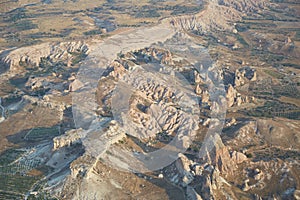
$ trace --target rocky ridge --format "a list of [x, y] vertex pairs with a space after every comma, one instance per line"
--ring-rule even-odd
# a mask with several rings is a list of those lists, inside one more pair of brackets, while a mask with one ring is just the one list
[[58, 60], [63, 61], [70, 62], [72, 58], [72, 52], [82, 52], [87, 53], [89, 47], [84, 42], [78, 41], [79, 42], [74, 42], [48, 43], [44, 43], [33, 46], [28, 47], [24, 47], [9, 51], [5, 51], [0, 54], [1, 61], [11, 72], [15, 72], [21, 70], [23, 66], [27, 65], [31, 65], [34, 67], [39, 67], [40, 63], [41, 63], [41, 59], [46, 58], [50, 61], [56, 61]]
[[174, 18], [171, 22], [177, 28], [189, 31], [192, 33], [201, 34], [205, 34], [213, 30], [224, 31], [228, 31], [236, 33], [237, 31], [234, 26], [234, 22], [241, 20], [243, 16], [247, 13], [251, 12], [255, 13], [262, 8], [264, 8], [268, 2], [264, 0], [265, 1], [248, 0], [250, 1], [244, 0], [233, 1], [225, 0], [213, 0], [208, 2], [204, 11], [200, 13], [193, 16], [181, 17]]

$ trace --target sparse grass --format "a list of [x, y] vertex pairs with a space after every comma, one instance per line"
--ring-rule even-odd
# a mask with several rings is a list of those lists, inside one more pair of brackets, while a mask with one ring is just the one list
[[290, 150], [283, 150], [279, 148], [273, 147], [269, 148], [267, 148], [262, 150], [258, 150], [253, 152], [255, 156], [255, 160], [262, 160], [266, 159], [268, 160], [275, 159], [279, 159], [284, 160], [292, 158], [294, 159], [299, 158], [300, 154], [298, 151]]
[[293, 104], [299, 107], [300, 109], [300, 99], [299, 98], [295, 98], [282, 96], [278, 99], [281, 101], [287, 103]]
[[92, 35], [99, 35], [103, 33], [99, 30], [89, 30], [91, 31], [87, 31], [83, 33], [83, 34], [87, 36]]
[[273, 70], [264, 70], [264, 72], [273, 77], [277, 79], [281, 79], [285, 77], [286, 76], [282, 74]]
[[282, 63], [283, 66], [292, 67], [298, 69], [300, 69], [300, 65], [299, 64], [291, 63]]
[[84, 52], [80, 51], [76, 51], [74, 52], [69, 52], [71, 53], [73, 57], [72, 60], [72, 64], [75, 65], [82, 61], [83, 60], [87, 57], [87, 54]]
[[175, 6], [167, 7], [166, 11], [167, 10], [171, 10], [171, 12], [172, 10], [171, 15], [173, 15], [190, 14], [200, 12], [201, 9], [203, 9], [203, 5], [199, 6], [188, 6], [182, 5], [184, 6], [178, 5]]
[[29, 18], [33, 16], [27, 13], [25, 8], [24, 7], [20, 7], [20, 8], [15, 9], [9, 12], [8, 13], [6, 17], [5, 18], [5, 22], [15, 22], [25, 18]]
[[283, 55], [273, 53], [269, 51], [264, 51], [266, 50], [261, 51], [254, 49], [252, 49], [251, 54], [252, 55], [260, 58], [260, 60], [271, 64], [274, 66], [279, 66], [279, 63], [283, 61], [286, 57]]
[[12, 193], [11, 193], [7, 191], [8, 192], [2, 191], [0, 191], [0, 199], [3, 200], [19, 200], [24, 199], [24, 196], [20, 194]]
[[237, 38], [240, 43], [246, 48], [250, 47], [249, 46], [249, 45], [243, 37], [244, 36], [242, 36], [239, 34], [237, 34]]
[[269, 118], [278, 117], [282, 117], [290, 119], [299, 119], [300, 117], [300, 109], [294, 105], [277, 101], [266, 101], [263, 106], [258, 107], [252, 110], [246, 112], [245, 114], [256, 117], [265, 117]]
[[16, 29], [17, 31], [21, 31], [33, 29], [37, 28], [39, 27], [30, 20], [24, 20], [16, 22], [10, 25], [12, 25], [12, 28]]
[[[99, 19], [109, 19], [119, 27], [136, 27], [158, 22], [158, 19], [173, 15], [190, 14], [199, 12], [203, 7], [197, 3], [187, 2], [180, 0], [171, 2], [147, 0], [137, 1], [103, 1], [82, 0], [78, 1], [65, 1], [37, 2], [29, 6], [22, 7], [17, 3], [12, 1], [6, 2], [4, 8], [0, 9], [6, 16], [4, 20], [0, 20], [0, 27], [10, 27], [1, 31], [0, 33], [5, 35], [5, 41], [0, 42], [1, 46], [8, 47], [37, 44], [35, 43], [54, 41], [62, 41], [67, 38], [72, 39], [76, 38], [81, 39], [85, 37], [84, 33], [91, 37], [92, 35], [84, 32], [97, 29], [97, 25], [92, 16], [96, 14]], [[15, 23], [15, 27], [16, 31], [11, 28], [11, 23]]]
[[239, 31], [237, 32], [244, 32], [250, 28], [250, 25], [245, 23], [239, 23], [236, 25], [236, 29]]

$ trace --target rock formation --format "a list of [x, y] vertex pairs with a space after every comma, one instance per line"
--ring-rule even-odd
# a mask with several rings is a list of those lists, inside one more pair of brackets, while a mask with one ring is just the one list
[[241, 86], [247, 83], [249, 83], [249, 81], [256, 81], [257, 79], [256, 71], [255, 70], [250, 68], [251, 67], [246, 67], [236, 70], [235, 75], [234, 85], [237, 87]]
[[237, 94], [237, 92], [234, 87], [230, 84], [227, 90], [226, 98], [227, 100], [227, 105], [228, 107], [232, 107], [234, 104], [236, 100]]
[[261, 9], [267, 7], [265, 6], [269, 3], [267, 1], [263, 0], [264, 1], [246, 0], [220, 0], [218, 1], [220, 5], [224, 5], [230, 7], [231, 7], [241, 12], [256, 12]]
[[266, 6], [269, 3], [265, 0], [261, 1], [252, 0], [246, 1], [248, 0], [239, 0], [235, 1], [227, 0], [214, 0], [208, 2], [207, 9], [199, 14], [192, 16], [184, 17], [180, 17], [174, 18], [171, 22], [176, 28], [187, 30], [193, 33], [201, 34], [206, 33], [211, 30], [221, 30], [232, 31], [236, 30], [234, 26], [230, 25], [232, 21], [239, 21], [242, 17], [245, 12], [255, 12]]
[[75, 144], [78, 144], [82, 142], [80, 140], [82, 136], [81, 132], [83, 131], [80, 129], [73, 129], [75, 130], [70, 130], [65, 133], [65, 134], [54, 138], [53, 141], [54, 147], [53, 145], [53, 150], [55, 151], [61, 148], [65, 147], [69, 147]]
[[191, 167], [192, 163], [185, 155], [181, 154], [179, 154], [179, 158], [177, 160], [175, 164], [179, 173], [181, 178], [182, 186], [184, 187], [191, 183], [192, 182], [194, 178], [191, 172], [190, 165]]
[[80, 80], [76, 79], [71, 83], [70, 82], [69, 89], [67, 89], [71, 92], [72, 92], [76, 91], [82, 87], [83, 87], [83, 84]]
[[109, 76], [111, 76], [116, 79], [122, 78], [120, 77], [125, 73], [126, 69], [125, 68], [120, 62], [115, 61], [113, 62], [112, 62], [110, 67], [109, 68], [109, 72], [110, 70]]
[[42, 58], [46, 58], [51, 61], [63, 60], [67, 61], [72, 56], [71, 52], [78, 52], [76, 51], [87, 53], [89, 47], [85, 43], [81, 42], [63, 42], [61, 43], [44, 43], [37, 45], [28, 47], [24, 47], [13, 50], [7, 53], [2, 53], [2, 56], [0, 58], [1, 62], [5, 65], [9, 67], [10, 71], [17, 71], [22, 69], [23, 65], [31, 65], [38, 68]]

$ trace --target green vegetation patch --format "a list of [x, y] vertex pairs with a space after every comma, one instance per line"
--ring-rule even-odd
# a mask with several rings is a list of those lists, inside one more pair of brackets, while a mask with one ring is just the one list
[[134, 15], [137, 18], [156, 18], [161, 16], [159, 12], [157, 11], [158, 10], [149, 6], [142, 6], [142, 8], [140, 8], [138, 12]]
[[19, 200], [24, 199], [24, 196], [20, 194], [11, 193], [3, 191], [0, 191], [0, 199], [3, 200]]
[[247, 111], [247, 113], [244, 113], [251, 116], [260, 117], [265, 117], [269, 118], [278, 117], [282, 117], [290, 119], [300, 119], [300, 108], [292, 104], [285, 103], [277, 101], [266, 101], [263, 106], [258, 107], [250, 111]]
[[98, 35], [102, 34], [102, 31], [100, 30], [89, 30], [91, 31], [87, 31], [83, 33], [83, 34], [87, 36], [94, 35]]
[[42, 193], [37, 193], [39, 194], [35, 195], [32, 194], [28, 196], [28, 200], [57, 200], [57, 198], [49, 196], [51, 195], [45, 192], [40, 192]]
[[21, 157], [21, 155], [25, 152], [21, 150], [11, 149], [9, 149], [0, 154], [0, 165], [2, 166], [7, 165], [11, 163], [17, 159]]
[[297, 30], [296, 32], [295, 39], [296, 37], [299, 41], [300, 37], [300, 30]]
[[40, 178], [36, 177], [21, 175], [13, 175], [5, 174], [7, 175], [0, 174], [0, 187], [2, 191], [7, 191], [14, 192], [19, 194], [23, 194], [27, 193], [36, 182], [36, 181]]
[[54, 137], [59, 135], [59, 130], [57, 126], [53, 126], [55, 127], [46, 128], [42, 127], [39, 128], [35, 128], [30, 131], [26, 137], [27, 140], [37, 140], [50, 139]]

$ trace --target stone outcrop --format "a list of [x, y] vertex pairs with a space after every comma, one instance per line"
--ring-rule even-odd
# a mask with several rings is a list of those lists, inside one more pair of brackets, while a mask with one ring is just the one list
[[53, 145], [54, 143], [53, 149], [54, 151], [64, 147], [67, 147], [72, 146], [72, 145], [81, 143], [80, 139], [82, 136], [81, 132], [83, 131], [80, 129], [73, 129], [75, 130], [70, 130], [65, 133], [65, 134], [54, 138], [53, 141]]
[[67, 89], [67, 84], [63, 82], [57, 82], [55, 79], [55, 77], [43, 76], [30, 76], [25, 84], [26, 89], [31, 92], [38, 91], [36, 90], [41, 90], [48, 91], [48, 93], [51, 93], [53, 91], [57, 91], [61, 92], [65, 90], [66, 87]]
[[195, 71], [194, 72], [194, 80], [195, 84], [203, 84], [204, 82], [204, 81], [199, 72]]
[[197, 84], [195, 88], [195, 92], [197, 95], [201, 95], [202, 94], [202, 90], [200, 84]]
[[5, 65], [9, 67], [10, 71], [17, 71], [22, 68], [22, 65], [31, 65], [34, 67], [38, 67], [40, 63], [42, 58], [46, 58], [51, 61], [64, 60], [67, 62], [72, 56], [72, 52], [81, 52], [88, 53], [88, 47], [85, 43], [81, 42], [72, 42], [52, 43], [48, 43], [44, 43], [28, 47], [24, 47], [0, 54], [0, 61]]
[[174, 63], [172, 57], [172, 55], [170, 51], [166, 51], [168, 52], [164, 53], [161, 59], [161, 64], [173, 65]]
[[210, 96], [208, 91], [206, 90], [205, 89], [202, 93], [202, 103], [206, 103], [210, 104]]
[[175, 164], [177, 169], [179, 172], [181, 179], [182, 186], [186, 186], [192, 182], [194, 178], [191, 172], [190, 166], [192, 165], [192, 161], [188, 159], [185, 155], [181, 154], [179, 154], [179, 158], [177, 160]]
[[152, 48], [146, 48], [138, 50], [132, 53], [128, 53], [125, 55], [127, 59], [135, 59], [138, 61], [143, 61], [146, 63], [151, 63], [151, 62], [163, 64], [168, 65], [174, 65], [174, 62], [172, 54], [170, 51], [162, 49], [154, 48], [150, 47]]
[[240, 106], [243, 104], [252, 102], [254, 98], [249, 98], [249, 97], [238, 92], [237, 91], [232, 85], [229, 85], [228, 89], [227, 90], [226, 96], [227, 102], [227, 106], [230, 107], [235, 106], [233, 105]]
[[255, 70], [249, 67], [246, 67], [236, 70], [235, 75], [234, 85], [237, 87], [241, 86], [247, 83], [249, 83], [249, 81], [256, 81], [257, 79], [257, 75]]
[[25, 95], [22, 97], [24, 101], [27, 101], [36, 104], [38, 106], [40, 106], [48, 108], [52, 110], [56, 110], [57, 111], [57, 115], [58, 119], [62, 120], [63, 118], [65, 109], [70, 106], [62, 102], [55, 102], [49, 101], [49, 96], [51, 97], [51, 95], [45, 96], [43, 97], [45, 98], [41, 99], [40, 98], [27, 95]]
[[221, 5], [224, 5], [230, 7], [231, 7], [239, 11], [240, 12], [252, 12], [252, 13], [265, 8], [267, 4], [267, 1], [263, 0], [262, 1], [250, 0], [220, 0], [217, 2]]
[[234, 151], [230, 153], [227, 147], [225, 147], [216, 151], [216, 154], [212, 161], [213, 161], [213, 165], [214, 163], [218, 168], [220, 172], [225, 173], [233, 173], [233, 170], [237, 168], [237, 164], [239, 164], [247, 160], [247, 157], [243, 153]]
[[115, 61], [113, 61], [110, 66], [109, 69], [110, 73], [109, 71], [109, 76], [111, 76], [116, 79], [119, 79], [124, 74], [126, 70], [124, 66], [119, 62]]
[[[176, 28], [185, 30], [190, 31], [190, 32], [199, 34], [200, 33], [206, 33], [211, 30], [227, 30], [232, 31], [234, 27], [229, 24], [228, 22], [232, 20], [237, 20], [241, 18], [241, 13], [240, 13], [233, 9], [225, 7], [226, 6], [220, 6], [217, 2], [213, 1], [210, 1], [208, 5], [206, 10], [200, 13], [193, 16], [183, 17], [178, 17], [174, 18], [171, 22]], [[217, 17], [219, 16], [224, 16], [222, 17]]]
[[238, 31], [230, 24], [234, 21], [238, 21], [241, 19], [245, 12], [255, 12], [266, 6], [267, 2], [266, 0], [260, 1], [252, 0], [246, 1], [248, 0], [214, 0], [208, 2], [207, 8], [202, 12], [193, 16], [183, 17], [177, 17], [172, 20], [171, 24], [180, 29], [188, 30], [193, 33], [206, 33], [211, 30], [224, 30], [234, 32]]
[[[123, 81], [130, 85], [132, 85], [139, 90], [135, 95], [139, 97], [130, 101], [129, 114], [134, 124], [133, 126], [127, 126], [129, 132], [135, 133], [139, 130], [138, 132], [145, 137], [153, 137], [158, 133], [164, 132], [168, 134], [176, 133], [180, 136], [186, 136], [192, 134], [198, 127], [196, 120], [197, 117], [192, 115], [188, 112], [174, 107], [174, 103], [178, 103], [180, 107], [191, 107], [191, 105], [195, 104], [194, 100], [187, 96], [181, 91], [179, 91], [173, 87], [168, 87], [165, 81], [154, 75], [141, 71], [137, 71], [135, 75], [130, 74], [124, 77]], [[124, 95], [120, 94], [116, 94], [113, 98], [113, 102], [117, 102]], [[129, 124], [133, 123], [129, 121], [127, 116], [123, 116], [123, 120]], [[183, 130], [190, 130], [190, 133], [187, 133]], [[131, 129], [136, 125], [137, 130]], [[138, 135], [137, 137], [141, 137], [142, 135]], [[127, 102], [129, 100], [123, 99]], [[146, 80], [145, 77], [149, 77]], [[185, 141], [183, 137], [183, 141]]]
[[95, 120], [90, 126], [90, 129], [95, 131], [90, 132], [84, 139], [83, 142], [84, 143], [86, 154], [96, 158], [100, 156], [105, 153], [105, 152], [110, 146], [111, 145], [116, 143], [125, 138], [126, 138], [126, 133], [123, 129], [117, 122], [113, 120], [111, 121], [110, 122], [106, 128], [102, 128], [103, 124], [101, 126], [101, 123], [106, 123], [104, 119], [104, 121], [99, 121]]
[[227, 105], [228, 107], [232, 107], [234, 104], [236, 100], [237, 95], [237, 91], [235, 89], [232, 85], [228, 85], [230, 86], [228, 87], [226, 97], [227, 101]]
[[199, 195], [200, 194], [202, 195], [200, 196], [204, 199], [213, 199], [214, 193], [213, 195], [213, 191], [211, 177], [210, 173], [206, 173], [202, 176], [201, 175], [199, 182], [202, 184], [197, 185], [195, 189]]
[[248, 103], [255, 102], [255, 98], [254, 97], [250, 97], [237, 91], [237, 87], [238, 88], [247, 84], [252, 81], [256, 81], [257, 79], [256, 71], [253, 69], [249, 67], [246, 67], [239, 69], [233, 74], [234, 73], [225, 72], [224, 75], [224, 82], [228, 84], [227, 89], [226, 97], [227, 101], [227, 106], [230, 107], [235, 106], [233, 105], [240, 106], [243, 104]]
[[248, 191], [250, 189], [249, 182], [251, 180], [247, 179], [244, 181], [244, 183], [242, 187], [243, 192], [244, 191]]
[[[225, 146], [220, 138], [217, 137], [214, 143], [214, 145], [211, 149], [207, 149], [209, 150], [203, 158], [205, 162], [213, 166], [219, 170], [221, 174], [233, 174], [234, 171], [237, 167], [237, 165], [245, 161], [247, 161], [247, 157], [243, 153], [234, 151], [230, 151], [229, 147]], [[201, 152], [200, 151], [200, 156], [205, 153]]]

